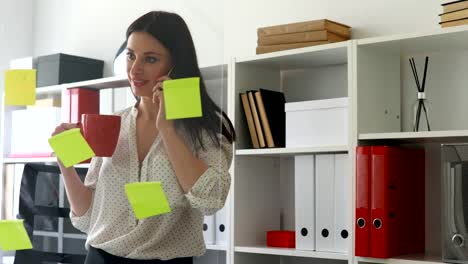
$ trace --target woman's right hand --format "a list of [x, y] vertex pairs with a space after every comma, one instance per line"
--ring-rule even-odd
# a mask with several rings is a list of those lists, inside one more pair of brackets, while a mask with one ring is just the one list
[[[59, 166], [64, 183], [65, 188], [69, 203], [70, 203], [70, 208], [76, 216], [80, 216], [84, 215], [89, 209], [91, 205], [92, 201], [92, 193], [91, 189], [85, 186], [73, 166], [66, 168], [57, 156], [57, 162]], [[63, 123], [57, 126], [52, 134], [54, 136], [63, 132], [67, 130], [80, 127], [80, 125], [75, 123]]]
[[63, 132], [67, 130], [75, 128], [79, 128], [79, 125], [75, 123], [61, 123], [60, 125], [56, 127], [54, 132], [53, 132], [51, 136], [54, 136]]
[[[75, 123], [62, 123], [58, 126], [57, 126], [51, 136], [53, 136], [52, 137], [65, 131], [71, 129], [80, 127], [79, 126], [79, 125]], [[57, 160], [59, 164], [59, 167], [64, 170], [66, 169], [63, 165], [63, 164], [57, 156]]]

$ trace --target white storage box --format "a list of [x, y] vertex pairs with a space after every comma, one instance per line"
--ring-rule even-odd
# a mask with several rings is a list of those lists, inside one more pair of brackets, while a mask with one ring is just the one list
[[61, 107], [42, 107], [44, 108], [39, 108], [16, 110], [12, 111], [11, 130], [11, 140], [10, 151], [8, 156], [13, 158], [40, 157], [48, 157], [52, 156], [53, 152], [48, 142], [48, 140], [56, 127], [61, 121]]
[[285, 104], [286, 120], [286, 147], [315, 147], [335, 145], [348, 145], [348, 97], [344, 98], [339, 98], [288, 103]]

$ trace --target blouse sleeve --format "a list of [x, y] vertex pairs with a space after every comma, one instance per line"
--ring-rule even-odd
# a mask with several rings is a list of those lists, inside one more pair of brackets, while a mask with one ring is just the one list
[[92, 207], [93, 207], [94, 193], [98, 179], [100, 169], [103, 161], [103, 157], [93, 157], [90, 166], [84, 181], [84, 185], [92, 190], [92, 196], [91, 204], [86, 213], [81, 216], [75, 215], [71, 209], [70, 211], [70, 217], [72, 225], [79, 230], [85, 233], [88, 231], [90, 222]]
[[207, 163], [208, 168], [200, 177], [186, 195], [192, 207], [198, 209], [205, 215], [211, 215], [223, 207], [230, 188], [231, 179], [230, 177], [229, 170], [232, 159], [233, 152], [232, 144], [223, 136], [219, 135], [220, 139], [220, 147], [214, 144], [211, 139], [206, 140], [205, 149], [200, 152], [198, 156], [199, 158]]

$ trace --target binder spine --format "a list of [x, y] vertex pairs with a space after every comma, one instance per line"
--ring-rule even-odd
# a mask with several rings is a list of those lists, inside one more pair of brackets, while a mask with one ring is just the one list
[[371, 224], [370, 228], [371, 232], [371, 243], [370, 256], [376, 258], [388, 258], [392, 256], [390, 246], [392, 246], [390, 229], [392, 225], [389, 221], [391, 217], [389, 217], [391, 203], [390, 194], [391, 191], [397, 188], [391, 178], [393, 174], [388, 171], [393, 165], [398, 166], [398, 164], [390, 164], [392, 159], [389, 147], [383, 146], [373, 146], [372, 149], [371, 190], [370, 194], [371, 200]]
[[301, 155], [299, 156], [295, 156], [295, 204], [296, 208], [295, 212], [296, 216], [296, 248], [302, 250], [316, 250], [315, 239], [315, 221], [316, 216], [315, 211], [315, 159], [314, 155]]
[[335, 202], [334, 185], [335, 179], [334, 154], [321, 154], [316, 156], [316, 232], [316, 250], [324, 252], [333, 252], [335, 249], [335, 238], [334, 234], [335, 230], [335, 223], [334, 219], [335, 209]]
[[370, 257], [370, 199], [370, 183], [371, 161], [371, 147], [367, 146], [360, 146], [356, 148], [356, 205], [355, 234], [355, 256]]

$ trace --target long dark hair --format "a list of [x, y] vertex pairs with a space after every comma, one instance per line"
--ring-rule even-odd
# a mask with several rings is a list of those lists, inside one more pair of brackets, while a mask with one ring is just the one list
[[[162, 11], [152, 11], [142, 16], [133, 22], [128, 28], [126, 34], [126, 40], [134, 32], [147, 32], [163, 44], [169, 51], [171, 55], [174, 69], [171, 73], [171, 78], [175, 79], [191, 77], [200, 77], [200, 91], [202, 107], [202, 117], [182, 119], [175, 120], [175, 124], [178, 128], [182, 127], [189, 135], [194, 146], [204, 148], [202, 140], [203, 129], [207, 131], [213, 141], [217, 146], [221, 146], [217, 133], [221, 132], [224, 137], [231, 143], [235, 140], [235, 133], [233, 125], [226, 114], [215, 104], [206, 91], [206, 87], [199, 68], [194, 44], [188, 27], [183, 18], [176, 14]], [[126, 41], [124, 48], [123, 44], [119, 50], [122, 51], [126, 48]]]

